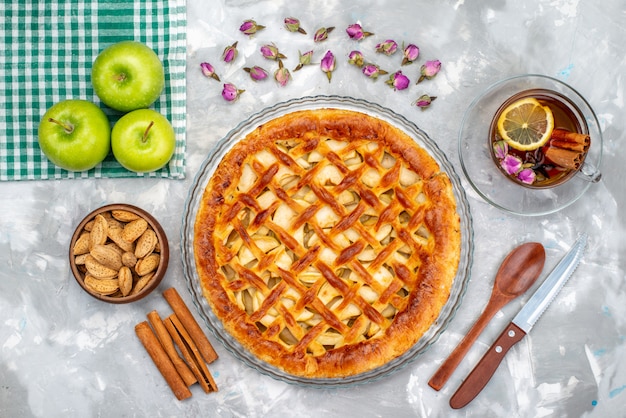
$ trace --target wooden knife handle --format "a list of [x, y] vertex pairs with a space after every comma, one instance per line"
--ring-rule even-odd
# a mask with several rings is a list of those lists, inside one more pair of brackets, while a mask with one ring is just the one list
[[450, 406], [456, 410], [465, 406], [475, 398], [482, 390], [493, 375], [506, 354], [512, 346], [521, 340], [526, 334], [523, 330], [511, 322], [486, 353], [450, 399]]

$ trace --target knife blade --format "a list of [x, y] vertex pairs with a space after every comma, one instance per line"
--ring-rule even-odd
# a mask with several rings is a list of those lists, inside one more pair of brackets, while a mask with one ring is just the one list
[[574, 244], [524, 306], [500, 335], [454, 394], [450, 400], [450, 406], [455, 409], [463, 408], [480, 393], [493, 375], [506, 354], [512, 346], [521, 340], [531, 329], [548, 306], [554, 299], [578, 265], [582, 258], [587, 239], [587, 234], [583, 232]]

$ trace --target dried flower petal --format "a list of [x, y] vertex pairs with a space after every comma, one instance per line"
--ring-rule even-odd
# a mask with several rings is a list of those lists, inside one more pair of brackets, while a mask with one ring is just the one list
[[535, 171], [530, 168], [527, 168], [522, 170], [517, 174], [517, 178], [522, 182], [528, 184], [533, 184], [536, 178], [536, 174]]
[[247, 67], [242, 69], [247, 72], [254, 81], [258, 81], [266, 79], [268, 76], [268, 74], [266, 70], [258, 66], [255, 66], [251, 67]]
[[288, 69], [284, 67], [282, 61], [279, 60], [279, 68], [275, 71], [274, 76], [275, 79], [279, 84], [282, 87], [286, 86], [290, 79], [291, 79], [291, 75]]
[[363, 66], [362, 70], [363, 74], [370, 78], [375, 79], [380, 75], [388, 74], [387, 72], [379, 68], [377, 65], [373, 64], [367, 64]]
[[296, 71], [300, 70], [303, 66], [312, 64], [311, 63], [313, 54], [313, 50], [309, 50], [311, 51], [308, 51], [303, 54], [299, 51], [299, 63], [294, 70], [295, 71]]
[[381, 53], [382, 53], [389, 56], [395, 53], [398, 47], [398, 45], [395, 41], [391, 40], [387, 40], [383, 42], [378, 44], [377, 44], [375, 48], [376, 52]]
[[388, 77], [390, 78], [386, 82], [389, 86], [394, 88], [394, 90], [404, 90], [409, 86], [410, 82], [407, 76], [403, 75], [401, 71], [398, 71]]
[[262, 25], [258, 25], [255, 20], [249, 19], [250, 20], [245, 20], [241, 25], [239, 29], [243, 34], [250, 36], [261, 30], [265, 28], [266, 27]]
[[206, 76], [206, 77], [216, 79], [214, 80], [220, 81], [220, 80], [219, 76], [215, 73], [215, 69], [214, 68], [210, 63], [206, 62], [202, 62], [200, 65], [202, 73]]
[[348, 57], [348, 61], [349, 63], [358, 67], [362, 67], [364, 64], [364, 58], [363, 54], [359, 51], [353, 50], [355, 51], [351, 51]]
[[329, 34], [334, 30], [334, 27], [327, 27], [329, 28], [322, 27], [316, 31], [313, 38], [314, 42], [321, 42], [327, 39]]
[[441, 68], [441, 62], [438, 60], [431, 60], [422, 65], [420, 69], [421, 74], [416, 84], [417, 84], [426, 79], [431, 79], [437, 75]]
[[357, 23], [356, 23], [349, 25], [346, 30], [346, 31], [348, 35], [351, 39], [359, 41], [369, 36], [373, 35], [373, 33], [369, 32], [363, 30], [361, 25]]
[[522, 166], [522, 160], [518, 157], [509, 154], [504, 157], [501, 161], [501, 166], [505, 171], [506, 173], [511, 175], [516, 174], [521, 170]]
[[306, 34], [306, 31], [300, 27], [300, 23], [299, 19], [292, 17], [288, 17], [284, 19], [284, 24], [287, 29], [291, 32], [297, 32], [302, 34]]
[[236, 89], [238, 88], [234, 84], [230, 83], [225, 83], [223, 89], [222, 93], [222, 97], [227, 101], [231, 102], [236, 100], [245, 90]]
[[404, 57], [401, 65], [405, 65], [410, 64], [418, 58], [420, 50], [417, 46], [413, 44], [409, 44], [408, 46], [404, 47], [403, 52]]
[[238, 42], [235, 42], [235, 43], [225, 48], [223, 52], [222, 57], [223, 61], [227, 63], [230, 63], [235, 60], [238, 54], [237, 46]]
[[503, 140], [498, 141], [494, 142], [493, 146], [494, 154], [499, 160], [501, 160], [505, 158], [508, 152], [508, 144]]
[[331, 50], [327, 51], [320, 64], [320, 67], [323, 72], [325, 72], [330, 83], [332, 76], [332, 71], [334, 71], [336, 65], [336, 61], [334, 56]]
[[423, 95], [419, 97], [416, 101], [413, 102], [413, 105], [419, 107], [423, 110], [424, 110], [430, 106], [432, 102], [436, 99], [436, 96], [430, 96], [427, 94], [423, 94]]
[[281, 53], [280, 53], [278, 49], [275, 45], [271, 44], [266, 44], [266, 45], [261, 46], [260, 51], [264, 58], [272, 60], [286, 59], [287, 57]]

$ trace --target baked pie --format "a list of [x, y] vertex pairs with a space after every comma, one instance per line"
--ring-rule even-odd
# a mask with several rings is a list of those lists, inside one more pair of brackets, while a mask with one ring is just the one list
[[226, 330], [251, 354], [291, 375], [309, 378], [338, 378], [356, 375], [383, 365], [409, 350], [436, 320], [450, 293], [460, 259], [460, 221], [450, 180], [434, 159], [404, 132], [378, 118], [355, 111], [329, 108], [291, 112], [261, 125], [232, 147], [217, 167], [201, 197], [194, 228], [194, 254], [202, 292]]

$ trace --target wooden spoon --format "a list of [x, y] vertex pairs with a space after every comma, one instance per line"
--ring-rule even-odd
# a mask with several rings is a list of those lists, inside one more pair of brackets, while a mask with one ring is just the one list
[[440, 390], [452, 374], [471, 346], [494, 315], [498, 311], [508, 303], [525, 292], [536, 280], [543, 269], [545, 261], [545, 250], [542, 244], [532, 242], [520, 245], [510, 252], [502, 263], [496, 275], [491, 295], [487, 305], [475, 324], [461, 342], [433, 376], [428, 383], [434, 390]]

